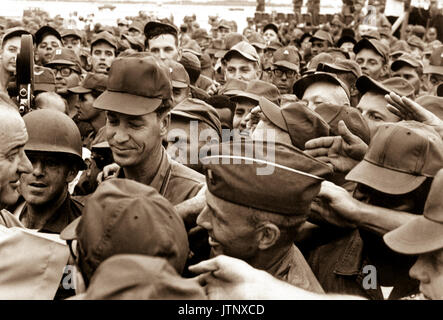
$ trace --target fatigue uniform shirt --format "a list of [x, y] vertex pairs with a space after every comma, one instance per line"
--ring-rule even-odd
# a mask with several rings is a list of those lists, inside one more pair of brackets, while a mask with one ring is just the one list
[[279, 261], [266, 271], [275, 277], [290, 284], [315, 293], [324, 293], [324, 291], [302, 254], [298, 248], [293, 244], [285, 256]]
[[[384, 253], [379, 250], [374, 252], [368, 240], [364, 242], [358, 229], [342, 233], [335, 239], [327, 243], [320, 245], [309, 252], [307, 260], [313, 271], [326, 293], [337, 293], [362, 296], [368, 299], [377, 300], [385, 300], [381, 288], [383, 286], [389, 286], [394, 287], [388, 299], [398, 299], [418, 292], [418, 281], [409, 278], [408, 271], [413, 262], [413, 257], [402, 255], [389, 251], [389, 254], [396, 255], [395, 258], [384, 259]], [[368, 280], [373, 280], [364, 278], [371, 275], [367, 266], [374, 266], [376, 271], [376, 283]], [[386, 281], [391, 283], [386, 285]], [[369, 287], [368, 284], [374, 284]], [[386, 259], [386, 263], [382, 262]], [[378, 259], [373, 259], [378, 256]]]
[[[67, 193], [66, 199], [48, 220], [42, 228], [37, 231], [41, 232], [58, 234], [62, 232], [61, 231], [73, 221], [80, 216], [83, 208], [83, 204], [76, 200], [71, 197], [69, 193]], [[28, 213], [28, 205], [25, 203], [22, 209], [15, 213], [21, 222]]]
[[[160, 166], [150, 185], [150, 186], [154, 188], [164, 197], [174, 205], [176, 205], [184, 201], [196, 196], [199, 191], [205, 184], [205, 177], [201, 174], [171, 159], [163, 147], [162, 150], [162, 158]], [[125, 179], [124, 172], [121, 167], [117, 173], [117, 177]]]

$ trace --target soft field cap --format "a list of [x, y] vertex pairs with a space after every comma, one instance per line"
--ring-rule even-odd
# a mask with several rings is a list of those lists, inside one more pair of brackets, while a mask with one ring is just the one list
[[391, 249], [399, 253], [415, 255], [434, 251], [443, 248], [443, 200], [442, 196], [443, 184], [443, 169], [441, 169], [434, 178], [425, 206], [423, 215], [396, 229], [384, 235], [384, 241]]
[[169, 75], [169, 70], [154, 57], [149, 56], [144, 58], [118, 58], [112, 63], [107, 84], [107, 90], [97, 98], [93, 105], [95, 108], [117, 112], [130, 115], [142, 115], [150, 113], [156, 110], [161, 104], [163, 99], [170, 99], [172, 95], [172, 87]]

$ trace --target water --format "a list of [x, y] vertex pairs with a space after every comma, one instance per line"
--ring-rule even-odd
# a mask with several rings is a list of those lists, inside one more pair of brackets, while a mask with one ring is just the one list
[[[1, 15], [9, 17], [20, 18], [24, 9], [33, 8], [41, 8], [46, 11], [53, 17], [59, 14], [67, 20], [73, 12], [77, 12], [79, 16], [85, 17], [89, 14], [94, 13], [94, 23], [100, 22], [101, 24], [112, 25], [116, 25], [117, 18], [136, 16], [141, 10], [154, 15], [160, 18], [170, 17], [172, 13], [176, 25], [182, 24], [184, 16], [190, 16], [195, 13], [200, 26], [209, 30], [208, 17], [217, 15], [222, 18], [236, 21], [239, 33], [247, 26], [246, 17], [254, 17], [255, 7], [255, 1], [245, 2], [251, 5], [237, 6], [222, 6], [214, 5], [162, 4], [163, 1], [157, 1], [157, 4], [107, 2], [117, 6], [114, 10], [99, 10], [98, 7], [103, 6], [102, 2], [89, 1], [85, 2], [47, 1], [1, 0], [2, 8]], [[292, 13], [292, 0], [272, 0], [272, 4], [278, 4], [278, 6], [266, 7], [266, 12], [270, 13], [273, 11], [285, 13]], [[340, 12], [341, 0], [329, 0], [327, 1], [322, 1], [322, 11], [326, 13]], [[77, 28], [83, 28], [82, 23], [77, 20]], [[233, 8], [238, 10], [229, 10]]]

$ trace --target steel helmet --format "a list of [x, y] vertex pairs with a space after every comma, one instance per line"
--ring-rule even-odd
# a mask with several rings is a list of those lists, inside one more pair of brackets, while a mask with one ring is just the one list
[[80, 131], [74, 121], [67, 115], [59, 111], [48, 109], [39, 109], [26, 114], [23, 118], [26, 125], [29, 138], [25, 146], [25, 151], [59, 152], [74, 156], [80, 166], [80, 169], [85, 169], [86, 166], [82, 158], [82, 143]]

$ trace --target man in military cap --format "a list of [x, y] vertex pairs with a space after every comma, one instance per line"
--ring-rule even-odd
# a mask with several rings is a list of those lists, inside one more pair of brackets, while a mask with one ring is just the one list
[[[206, 196], [206, 206], [197, 219], [197, 223], [208, 231], [210, 244], [214, 255], [227, 255], [241, 259], [249, 263], [253, 267], [264, 270], [278, 278], [313, 292], [323, 292], [307, 266], [302, 255], [293, 242], [300, 227], [306, 220], [312, 200], [318, 193], [322, 176], [330, 173], [328, 166], [305, 155], [297, 149], [284, 145], [275, 145], [245, 140], [221, 146], [221, 150], [229, 150], [232, 156], [237, 149], [236, 157], [232, 157], [222, 152], [203, 159], [206, 172], [207, 187]], [[268, 170], [267, 173], [260, 174], [259, 170]], [[262, 150], [257, 151], [257, 144], [262, 146]], [[246, 155], [247, 150], [251, 150], [252, 154]]]
[[76, 104], [77, 112], [76, 120], [88, 122], [92, 126], [92, 130], [88, 136], [83, 138], [83, 144], [86, 148], [91, 149], [91, 144], [98, 132], [106, 124], [106, 117], [104, 113], [98, 109], [94, 108], [93, 104], [97, 97], [105, 91], [108, 78], [108, 76], [100, 73], [88, 73], [80, 85], [69, 89], [68, 91], [79, 96], [79, 102]]
[[397, 122], [403, 119], [400, 115], [392, 113], [387, 107], [387, 103], [385, 99], [385, 95], [394, 92], [399, 95], [402, 96], [410, 97], [414, 95], [414, 88], [406, 79], [395, 77], [379, 82], [372, 79], [366, 76], [362, 76], [357, 80], [356, 85], [361, 95], [361, 98], [357, 106], [366, 120], [369, 126], [371, 132], [371, 136], [375, 134], [377, 126], [385, 122]]
[[225, 54], [223, 58], [225, 62], [225, 80], [235, 79], [247, 81], [256, 80], [260, 79], [261, 73], [260, 62], [259, 57], [254, 47], [245, 41], [241, 41], [235, 45]]
[[280, 48], [276, 51], [273, 56], [272, 67], [272, 75], [271, 80], [274, 85], [278, 88], [281, 94], [292, 94], [292, 89], [295, 82], [299, 73], [300, 67], [300, 57], [298, 52], [296, 48], [292, 46]]
[[67, 111], [69, 116], [73, 117], [76, 113], [75, 106], [78, 96], [71, 93], [67, 89], [77, 86], [80, 82], [82, 72], [80, 60], [73, 50], [66, 48], [60, 48], [55, 51], [54, 59], [44, 66], [51, 68], [54, 71], [56, 83], [56, 92], [64, 98], [67, 102]]
[[63, 46], [74, 51], [77, 55], [79, 57], [81, 56], [82, 42], [82, 38], [83, 38], [80, 30], [74, 29], [63, 29], [60, 34], [62, 39], [62, 42]]
[[94, 36], [91, 42], [91, 58], [92, 72], [95, 73], [107, 74], [112, 63], [117, 55], [117, 48], [118, 50], [117, 42], [114, 36], [108, 32], [104, 31]]
[[234, 30], [231, 30], [231, 26], [228, 21], [223, 19], [218, 23], [217, 30], [217, 38], [223, 40], [227, 34], [228, 34]]
[[430, 59], [429, 64], [424, 67], [425, 81], [425, 85], [429, 94], [436, 94], [436, 90], [439, 84], [443, 82], [443, 45], [441, 45], [433, 49]]
[[106, 136], [116, 162], [121, 168], [117, 174], [118, 177], [125, 177], [151, 186], [156, 189], [173, 204], [177, 204], [196, 195], [202, 186], [203, 176], [169, 158], [162, 145], [162, 140], [167, 135], [170, 119], [169, 112], [173, 106], [172, 97], [172, 88], [168, 70], [154, 57], [147, 57], [143, 58], [117, 58], [111, 66], [106, 91], [94, 101], [93, 107], [106, 111], [107, 120], [106, 125]]
[[[183, 222], [177, 215], [172, 205], [152, 187], [127, 179], [113, 179], [102, 183], [86, 202], [82, 215], [63, 230], [61, 238], [67, 240], [71, 254], [80, 276], [76, 285], [77, 294], [84, 292], [94, 280], [94, 273], [104, 260], [119, 254], [131, 254], [165, 258], [179, 275], [183, 272], [189, 249], [186, 232]], [[111, 283], [116, 279], [108, 279]], [[114, 231], [109, 233], [110, 228]]]
[[400, 77], [408, 81], [414, 88], [415, 97], [421, 93], [421, 82], [423, 75], [423, 65], [421, 61], [416, 59], [412, 56], [408, 54], [403, 54], [395, 61], [391, 65], [391, 71], [392, 76], [396, 77]]
[[[443, 151], [443, 143], [438, 133], [429, 126], [413, 121], [404, 121], [381, 125], [372, 139], [363, 161], [353, 168], [345, 179], [358, 183], [352, 197], [347, 191], [328, 182], [323, 183], [318, 199], [325, 202], [325, 206], [321, 201], [312, 207], [313, 212], [318, 212], [327, 222], [348, 230], [335, 239], [321, 244], [310, 253], [308, 261], [326, 292], [337, 292], [360, 295], [372, 299], [397, 299], [418, 291], [417, 283], [408, 278], [408, 271], [414, 260], [410, 257], [397, 255], [386, 247], [382, 241], [381, 236], [422, 214], [430, 187], [433, 178], [442, 167]], [[361, 275], [365, 265], [373, 265], [377, 271], [377, 281], [370, 287], [364, 285]]]
[[200, 28], [193, 31], [191, 38], [196, 41], [202, 50], [203, 54], [208, 48], [210, 44], [211, 37], [210, 37], [205, 29]]
[[146, 38], [145, 43], [145, 50], [150, 52], [162, 60], [170, 59], [176, 61], [180, 59], [180, 53], [179, 44], [178, 31], [176, 27], [170, 24], [163, 23], [155, 21], [150, 21], [145, 25], [144, 32]]
[[56, 49], [62, 48], [62, 39], [60, 33], [55, 29], [47, 25], [40, 28], [34, 35], [36, 47], [36, 51], [35, 60], [38, 65], [44, 66], [54, 58], [55, 53]]
[[382, 80], [388, 73], [389, 69], [389, 48], [378, 40], [376, 39], [370, 39], [364, 38], [357, 43], [354, 47], [353, 50], [356, 55], [355, 60], [360, 66], [363, 74], [368, 76], [376, 80]]
[[315, 56], [321, 52], [325, 52], [328, 48], [333, 46], [333, 40], [331, 36], [328, 32], [325, 31], [320, 29], [311, 37], [309, 41], [312, 43], [311, 50], [312, 55]]
[[68, 224], [81, 215], [82, 204], [71, 198], [68, 192], [68, 185], [76, 176], [79, 170], [85, 169], [85, 165], [82, 158], [82, 149], [80, 133], [75, 123], [66, 115], [58, 111], [47, 109], [31, 111], [23, 117], [29, 134], [29, 139], [25, 145], [25, 151], [33, 166], [33, 170], [29, 173], [21, 175], [19, 191], [25, 202], [16, 208], [15, 213], [25, 227], [51, 233], [60, 233]]
[[315, 72], [315, 73], [302, 77], [294, 83], [293, 90], [294, 94], [301, 100], [307, 103], [308, 107], [315, 111], [315, 108], [322, 103], [329, 103], [346, 106], [350, 105], [350, 95], [348, 86], [334, 74], [325, 72]]

